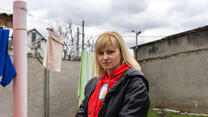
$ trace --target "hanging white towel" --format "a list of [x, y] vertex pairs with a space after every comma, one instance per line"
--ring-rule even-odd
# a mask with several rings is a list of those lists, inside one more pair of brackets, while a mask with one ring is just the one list
[[56, 71], [60, 72], [61, 70], [62, 54], [64, 46], [64, 38], [63, 38], [55, 32], [51, 30], [48, 29], [48, 38], [45, 52], [44, 56], [43, 65], [46, 69], [54, 71]]

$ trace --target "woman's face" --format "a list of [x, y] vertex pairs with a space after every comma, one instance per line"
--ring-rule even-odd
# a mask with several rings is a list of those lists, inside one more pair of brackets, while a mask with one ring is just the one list
[[97, 53], [98, 60], [100, 64], [105, 71], [107, 71], [107, 72], [109, 76], [111, 72], [112, 73], [115, 69], [119, 67], [121, 62], [121, 54], [119, 48], [113, 46], [112, 43], [108, 45], [105, 48], [101, 49], [101, 51]]

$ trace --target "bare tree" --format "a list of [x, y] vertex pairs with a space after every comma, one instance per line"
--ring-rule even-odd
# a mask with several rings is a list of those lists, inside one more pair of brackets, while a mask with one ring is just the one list
[[85, 46], [86, 49], [92, 52], [94, 51], [94, 40], [93, 36], [89, 35], [90, 36], [86, 37], [86, 41]]
[[[55, 21], [57, 22], [49, 23], [51, 24], [50, 28], [53, 28], [55, 32], [56, 32], [60, 35], [65, 39], [64, 44], [63, 58], [65, 59], [72, 60], [80, 60], [81, 55], [79, 51], [81, 51], [81, 40], [79, 39], [78, 35], [80, 35], [83, 33], [77, 33], [77, 27], [73, 26], [71, 22], [64, 23], [60, 21]], [[93, 50], [94, 46], [94, 40], [92, 36], [86, 36], [85, 39], [84, 48], [89, 50], [91, 51], [95, 51]], [[78, 42], [79, 40], [80, 42]]]
[[65, 59], [72, 60], [76, 57], [77, 49], [76, 40], [77, 42], [76, 37], [77, 39], [76, 32], [74, 30], [73, 26], [72, 28], [72, 23], [69, 22], [65, 23], [64, 23], [60, 21], [58, 21], [51, 23], [50, 29], [51, 28], [53, 28], [55, 32], [56, 32], [61, 36], [64, 38], [64, 45], [63, 58]]

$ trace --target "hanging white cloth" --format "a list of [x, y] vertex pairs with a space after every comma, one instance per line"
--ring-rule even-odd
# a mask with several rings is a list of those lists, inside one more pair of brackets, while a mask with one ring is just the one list
[[61, 70], [62, 54], [64, 46], [64, 38], [63, 38], [55, 32], [53, 30], [47, 29], [48, 31], [48, 38], [45, 52], [44, 56], [43, 65], [46, 69], [54, 71], [56, 71], [60, 72]]

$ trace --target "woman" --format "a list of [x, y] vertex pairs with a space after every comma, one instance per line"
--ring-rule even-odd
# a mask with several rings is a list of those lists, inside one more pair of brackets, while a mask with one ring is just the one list
[[150, 105], [148, 91], [149, 91], [148, 82], [144, 76], [139, 65], [130, 55], [124, 41], [119, 33], [115, 32], [106, 32], [99, 36], [95, 44], [95, 58], [96, 70], [97, 78], [92, 78], [94, 79], [89, 80], [85, 88], [85, 97], [81, 104], [79, 109], [77, 112], [76, 117], [147, 117], [147, 113]]

